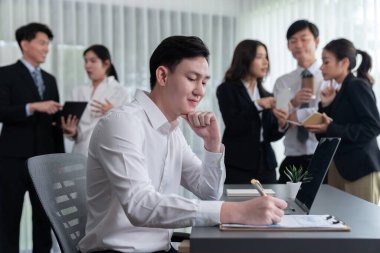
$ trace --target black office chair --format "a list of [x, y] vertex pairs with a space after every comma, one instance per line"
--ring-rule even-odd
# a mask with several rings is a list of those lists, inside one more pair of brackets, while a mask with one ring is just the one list
[[[51, 154], [38, 156], [30, 158], [27, 162], [30, 175], [40, 201], [50, 221], [60, 247], [61, 251], [65, 253], [70, 253], [77, 252], [76, 246], [83, 236], [85, 232], [86, 216], [86, 163], [87, 159], [84, 155], [65, 153]], [[180, 242], [189, 238], [189, 233], [175, 232], [170, 240], [173, 242]]]
[[85, 156], [77, 154], [61, 153], [59, 154], [51, 154], [38, 156], [30, 158], [27, 162], [30, 175], [40, 201], [51, 223], [54, 232], [57, 238], [58, 243], [62, 252], [67, 253], [77, 252], [76, 246], [85, 233], [86, 215], [86, 163], [87, 159]]

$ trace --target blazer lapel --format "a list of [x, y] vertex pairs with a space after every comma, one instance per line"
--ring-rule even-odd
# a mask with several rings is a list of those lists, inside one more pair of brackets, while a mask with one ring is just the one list
[[41, 71], [43, 80], [45, 88], [44, 91], [43, 96], [43, 100], [49, 100], [53, 98], [51, 98], [52, 94], [52, 87], [49, 82], [47, 76], [46, 72], [42, 70]]
[[247, 90], [242, 82], [243, 81], [239, 81], [237, 84], [237, 85], [239, 92], [244, 98], [245, 99], [250, 102], [253, 103], [252, 100], [249, 95], [247, 91]]
[[344, 98], [344, 96], [346, 85], [344, 85], [348, 83], [354, 78], [353, 74], [349, 74], [345, 79], [342, 84], [341, 87], [340, 91], [337, 93], [334, 101], [332, 106], [332, 110], [334, 113], [336, 108], [337, 108]]

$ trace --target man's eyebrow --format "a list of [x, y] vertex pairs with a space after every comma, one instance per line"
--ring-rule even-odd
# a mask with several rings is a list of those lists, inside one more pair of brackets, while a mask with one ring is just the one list
[[[194, 74], [198, 77], [202, 77], [203, 75], [198, 72], [194, 71], [189, 71], [188, 74]], [[211, 77], [212, 76], [208, 75], [204, 77], [204, 79], [208, 79], [207, 80], [211, 78]]]

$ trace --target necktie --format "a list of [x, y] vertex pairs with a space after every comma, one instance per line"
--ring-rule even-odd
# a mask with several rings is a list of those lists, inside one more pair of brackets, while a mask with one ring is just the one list
[[[313, 89], [314, 83], [313, 85], [314, 79], [312, 73], [306, 69], [304, 70], [303, 70], [301, 74], [302, 80], [302, 88], [309, 88]], [[304, 143], [308, 139], [309, 135], [308, 131], [302, 126], [299, 126], [297, 129], [297, 138], [299, 142]], [[305, 104], [301, 104], [300, 108], [305, 108], [309, 107], [309, 104], [307, 103], [303, 103]]]
[[39, 95], [42, 100], [43, 96], [43, 95], [45, 88], [42, 77], [41, 72], [39, 69], [37, 69], [33, 71], [32, 74], [33, 79], [38, 90]]

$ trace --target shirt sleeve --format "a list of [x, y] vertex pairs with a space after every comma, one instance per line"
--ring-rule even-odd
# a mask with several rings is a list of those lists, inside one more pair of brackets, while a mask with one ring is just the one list
[[182, 185], [201, 199], [208, 200], [219, 200], [223, 193], [223, 186], [225, 179], [224, 152], [224, 144], [221, 148], [221, 153], [216, 153], [210, 152], [205, 149], [204, 150], [205, 155], [202, 163], [197, 156], [193, 152], [182, 135], [183, 143], [183, 164], [181, 182]]
[[[107, 179], [120, 202], [123, 209], [131, 224], [142, 227], [175, 228], [199, 225], [214, 225], [219, 223], [221, 202], [210, 202], [185, 198], [176, 194], [164, 194], [156, 190], [152, 184], [145, 160], [150, 158], [145, 156], [143, 151], [144, 145], [150, 145], [145, 142], [146, 138], [144, 130], [139, 118], [131, 114], [127, 115], [116, 112], [111, 112], [104, 118], [99, 123], [93, 134], [92, 142], [96, 141], [98, 145], [95, 149], [95, 154], [102, 168], [107, 175]], [[208, 197], [209, 193], [207, 187], [198, 185], [200, 187], [199, 196]], [[209, 173], [209, 177], [216, 177], [215, 181], [220, 181], [220, 176], [215, 175], [221, 172], [220, 168], [217, 172]], [[216, 154], [217, 159], [209, 159], [210, 165], [215, 161], [221, 161], [222, 154]], [[190, 160], [196, 161], [195, 158], [186, 157], [185, 160]], [[191, 164], [187, 165], [185, 161], [185, 167], [191, 168]], [[219, 194], [211, 194], [215, 197]], [[214, 168], [218, 166], [213, 164]]]

